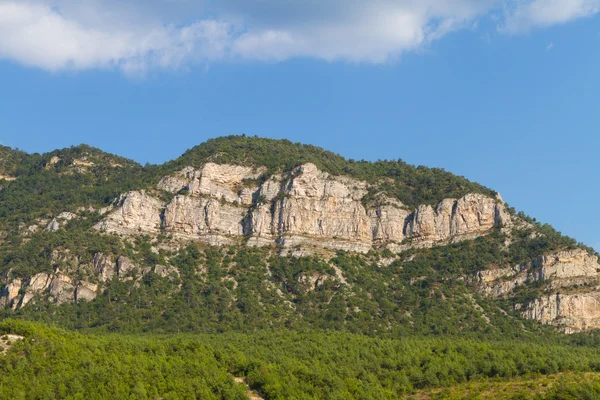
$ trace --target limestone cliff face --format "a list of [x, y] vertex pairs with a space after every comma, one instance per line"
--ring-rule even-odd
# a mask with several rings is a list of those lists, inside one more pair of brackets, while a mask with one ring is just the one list
[[[0, 304], [8, 305], [15, 309], [26, 305], [33, 300], [36, 295], [44, 296], [48, 295], [56, 304], [85, 300], [89, 301], [93, 300], [96, 296], [97, 285], [84, 281], [75, 281], [70, 277], [57, 271], [55, 274], [39, 273], [30, 278], [28, 282], [17, 279], [10, 282], [7, 287], [18, 288], [17, 292], [9, 293], [9, 296], [4, 295], [0, 296]], [[19, 292], [24, 291], [22, 295]]]
[[506, 222], [506, 216], [504, 212], [504, 204], [498, 200], [478, 194], [469, 194], [460, 199], [446, 199], [439, 203], [436, 208], [427, 205], [418, 207], [407, 225], [406, 236], [425, 242], [433, 242], [471, 238], [484, 234], [496, 226], [503, 226]]
[[161, 210], [163, 206], [159, 200], [142, 191], [133, 191], [123, 195], [118, 199], [116, 210], [108, 214], [107, 218], [96, 225], [98, 230], [114, 233], [127, 234], [150, 233], [156, 233], [160, 232], [161, 220]]
[[[554, 291], [555, 294], [538, 298], [527, 304], [521, 306], [523, 317], [558, 326], [568, 332], [573, 332], [593, 328], [600, 328], [600, 292], [597, 287], [600, 268], [597, 257], [590, 255], [585, 250], [577, 249], [558, 252], [542, 256], [530, 263], [509, 268], [488, 270], [479, 272], [477, 278], [481, 294], [491, 297], [510, 295], [519, 286], [536, 282], [543, 283], [546, 290]], [[565, 290], [568, 294], [559, 293]]]
[[177, 196], [166, 206], [163, 218], [163, 228], [165, 232], [177, 234], [190, 237], [203, 237], [208, 241], [213, 241], [208, 238], [214, 237], [217, 242], [220, 235], [223, 243], [228, 242], [225, 237], [229, 235], [238, 236], [243, 235], [243, 226], [242, 222], [245, 215], [244, 209], [238, 206], [215, 199], [192, 196]]
[[485, 234], [496, 226], [506, 226], [509, 222], [502, 200], [471, 193], [460, 199], [445, 199], [435, 207], [425, 205], [410, 211], [398, 200], [382, 197], [376, 206], [366, 208], [362, 201], [369, 188], [369, 183], [347, 177], [333, 176], [320, 170], [313, 164], [304, 164], [285, 176], [278, 175], [272, 176], [259, 185], [258, 178], [265, 172], [264, 168], [255, 169], [248, 167], [208, 163], [198, 170], [188, 167], [171, 176], [165, 177], [158, 183], [158, 189], [178, 194], [167, 204], [163, 204], [156, 198], [145, 192], [130, 192], [120, 198], [114, 210], [95, 227], [99, 230], [121, 234], [154, 233], [163, 232], [191, 239], [200, 239], [215, 245], [230, 244], [237, 238], [245, 236], [252, 245], [269, 245], [277, 243], [285, 249], [299, 246], [367, 252], [373, 245], [398, 244], [408, 238], [419, 244], [427, 245], [471, 238]]
[[115, 266], [113, 259], [110, 255], [106, 255], [101, 253], [96, 253], [93, 260], [94, 270], [100, 282], [105, 282], [111, 280], [114, 275], [116, 271]]
[[[282, 192], [283, 198], [274, 204], [273, 221], [273, 227], [276, 234], [283, 237], [283, 245], [295, 245], [305, 241], [317, 244], [322, 241], [324, 247], [339, 248], [342, 241], [351, 243], [352, 250], [367, 251], [371, 247], [372, 239], [372, 230], [367, 212], [361, 202], [362, 197], [366, 194], [366, 184], [362, 182], [343, 177], [332, 177], [328, 174], [320, 171], [312, 164], [307, 164], [296, 169]], [[397, 222], [403, 225], [403, 220]]]
[[187, 167], [175, 175], [163, 178], [159, 183], [157, 187], [162, 190], [168, 191], [172, 193], [177, 193], [186, 188], [190, 194], [198, 196], [208, 196], [223, 200], [232, 203], [236, 202], [247, 205], [252, 204], [252, 194], [258, 187], [247, 187], [245, 182], [255, 180], [266, 171], [264, 168], [255, 169], [248, 167], [233, 165], [207, 163], [199, 170]]
[[[99, 289], [109, 281], [114, 278], [124, 281], [141, 278], [142, 273], [129, 258], [122, 256], [116, 258], [106, 254], [98, 253], [93, 256], [92, 266], [81, 262], [67, 252], [61, 252], [55, 251], [51, 257], [55, 265], [69, 266], [64, 270], [58, 267], [54, 273], [39, 273], [28, 279], [9, 279], [10, 271], [2, 277], [4, 289], [0, 291], [0, 307], [10, 307], [14, 309], [20, 308], [28, 304], [37, 296], [44, 297], [57, 304], [84, 301], [91, 301], [95, 299]], [[154, 271], [161, 276], [178, 272], [172, 268], [156, 266]], [[92, 274], [87, 278], [98, 283], [72, 278], [83, 274]], [[72, 265], [65, 265], [66, 261]]]
[[577, 249], [575, 250], [568, 250], [542, 256], [530, 263], [507, 268], [483, 270], [477, 274], [480, 292], [486, 296], [497, 297], [509, 294], [517, 287], [524, 284], [542, 281], [547, 283], [548, 288], [554, 289], [592, 283], [600, 277], [600, 268], [597, 257], [590, 255], [585, 250]]
[[600, 291], [592, 291], [592, 292], [573, 294], [556, 294], [539, 298], [528, 304], [522, 314], [525, 318], [537, 320], [544, 324], [551, 324], [560, 327], [565, 333], [572, 333], [584, 330], [595, 329], [600, 328]]
[[3, 291], [0, 294], [0, 308], [9, 307], [15, 309], [18, 304], [17, 299], [18, 301], [19, 292], [22, 286], [22, 279], [15, 279], [7, 284]]
[[497, 268], [481, 271], [477, 275], [477, 280], [479, 287], [479, 291], [484, 295], [490, 297], [499, 297], [507, 294], [513, 291], [517, 287], [527, 282], [528, 277], [527, 273], [521, 273], [525, 270], [526, 266], [519, 265], [509, 268]]
[[539, 280], [551, 280], [572, 282], [569, 279], [578, 278], [597, 278], [600, 271], [600, 267], [597, 256], [592, 256], [583, 250], [575, 250], [571, 251], [564, 251], [553, 254], [543, 256], [534, 261], [533, 268], [534, 279]]
[[[368, 214], [371, 220], [372, 236], [374, 242], [378, 243], [393, 242], [400, 243], [406, 238], [405, 233], [405, 224], [409, 217], [410, 213], [400, 204], [383, 205], [368, 211]], [[404, 223], [397, 223], [400, 221], [404, 221]]]

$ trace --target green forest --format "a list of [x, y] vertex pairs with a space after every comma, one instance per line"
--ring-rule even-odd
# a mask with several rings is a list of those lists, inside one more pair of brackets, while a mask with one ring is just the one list
[[[215, 334], [137, 335], [96, 335], [75, 333], [32, 323], [8, 319], [0, 322], [0, 335], [13, 334], [22, 335], [25, 339], [13, 341], [6, 355], [0, 355], [0, 398], [23, 399], [246, 399], [246, 386], [235, 382], [234, 378], [242, 378], [254, 392], [266, 399], [394, 399], [415, 394], [422, 390], [480, 381], [505, 382], [521, 377], [534, 377], [569, 372], [600, 372], [600, 349], [576, 344], [555, 344], [530, 340], [485, 341], [442, 337], [393, 339], [372, 338], [361, 335], [331, 331], [298, 332], [286, 330], [258, 331], [252, 334], [231, 333]], [[563, 382], [546, 390], [543, 397], [533, 392], [529, 398], [597, 398], [577, 396], [586, 393], [597, 396], [599, 385], [590, 383], [568, 385]]]

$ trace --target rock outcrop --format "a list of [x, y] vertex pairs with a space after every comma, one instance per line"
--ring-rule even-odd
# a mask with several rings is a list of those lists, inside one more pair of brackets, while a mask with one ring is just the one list
[[[28, 304], [37, 296], [47, 297], [56, 304], [84, 301], [90, 301], [96, 298], [100, 286], [115, 277], [121, 280], [125, 281], [140, 277], [142, 274], [136, 274], [138, 268], [126, 257], [121, 256], [115, 260], [111, 255], [96, 253], [93, 259], [93, 269], [87, 270], [88, 266], [84, 264], [79, 265], [79, 270], [72, 267], [70, 271], [76, 274], [62, 272], [58, 267], [54, 273], [39, 273], [26, 280], [20, 279], [9, 279], [10, 271], [4, 277], [5, 285], [0, 294], [0, 307], [10, 307], [14, 309], [22, 307]], [[76, 257], [72, 257], [67, 253], [55, 251], [51, 257], [54, 262], [62, 263], [71, 262], [78, 262]], [[92, 280], [97, 279], [101, 285], [80, 279], [73, 279], [72, 276], [80, 275], [76, 272], [83, 273], [93, 272]], [[173, 268], [163, 267], [159, 275], [175, 273]]]
[[7, 284], [4, 289], [0, 293], [0, 308], [9, 307], [15, 309], [18, 304], [18, 299], [22, 285], [22, 279], [15, 279]]
[[584, 250], [579, 249], [556, 252], [539, 257], [531, 263], [508, 268], [492, 269], [481, 271], [477, 274], [480, 292], [488, 297], [498, 297], [508, 294], [521, 285], [541, 281], [546, 283], [548, 288], [553, 289], [593, 283], [600, 277], [600, 268], [597, 257], [589, 254]]
[[50, 285], [51, 281], [51, 276], [46, 273], [38, 273], [31, 278], [27, 286], [24, 294], [19, 306], [23, 306], [29, 303], [33, 298], [37, 294], [46, 291]]
[[533, 269], [532, 273], [535, 280], [549, 280], [562, 281], [563, 285], [577, 283], [571, 280], [575, 278], [596, 278], [599, 276], [600, 268], [597, 257], [590, 255], [584, 250], [578, 249], [579, 250], [563, 251], [553, 254], [545, 255], [536, 259], [532, 265]]
[[536, 320], [544, 324], [549, 324], [557, 326], [567, 333], [572, 333], [584, 330], [595, 329], [600, 328], [600, 291], [592, 291], [592, 292], [572, 294], [556, 294], [539, 298], [528, 304], [522, 314], [526, 318]]
[[75, 290], [75, 301], [81, 301], [83, 300], [87, 301], [91, 301], [95, 299], [97, 295], [98, 285], [88, 282], [83, 281], [79, 283]]
[[406, 232], [406, 236], [422, 242], [431, 243], [442, 241], [468, 239], [484, 234], [496, 226], [503, 226], [507, 217], [504, 211], [504, 204], [499, 200], [477, 194], [469, 194], [460, 199], [446, 199], [439, 203], [436, 208], [428, 205], [418, 207], [409, 221]]
[[185, 189], [192, 195], [201, 196], [202, 195], [224, 200], [231, 203], [238, 202], [242, 204], [248, 205], [252, 204], [252, 194], [258, 187], [253, 187], [252, 182], [262, 175], [266, 169], [262, 168], [255, 169], [250, 167], [222, 164], [207, 163], [199, 170], [187, 167], [173, 176], [164, 177], [158, 184], [157, 188], [163, 190], [173, 193], [178, 193]]
[[[377, 243], [393, 242], [400, 243], [406, 238], [405, 233], [405, 222], [409, 219], [410, 212], [401, 204], [383, 205], [368, 211], [368, 214], [371, 220], [372, 236], [374, 242]], [[398, 221], [403, 221], [404, 223], [398, 223]]]
[[58, 219], [51, 219], [53, 220], [49, 223], [45, 229], [45, 231], [51, 232], [55, 232], [59, 230], [60, 228], [60, 223], [56, 220]]
[[376, 206], [366, 206], [362, 202], [369, 189], [369, 183], [347, 177], [330, 175], [309, 163], [296, 168], [286, 176], [276, 175], [260, 180], [266, 169], [208, 163], [198, 170], [188, 167], [160, 181], [157, 188], [177, 195], [165, 205], [147, 192], [129, 192], [118, 200], [116, 207], [96, 228], [103, 231], [121, 234], [154, 234], [162, 232], [194, 240], [198, 239], [216, 245], [232, 244], [241, 237], [246, 237], [250, 245], [269, 245], [277, 243], [284, 248], [308, 247], [366, 252], [376, 245], [399, 244], [408, 238], [418, 245], [425, 246], [476, 237], [485, 234], [495, 227], [509, 225], [510, 219], [501, 198], [493, 198], [478, 194], [469, 194], [459, 199], [445, 199], [435, 207], [425, 205], [411, 211], [399, 201], [381, 196]]
[[154, 268], [154, 273], [161, 277], [166, 278], [170, 277], [175, 276], [179, 277], [180, 275], [178, 269], [174, 267], [170, 267], [158, 265], [157, 264]]
[[116, 262], [116, 267], [115, 271], [117, 275], [120, 279], [123, 279], [129, 275], [135, 272], [137, 269], [136, 265], [128, 258], [120, 255]]
[[[510, 295], [521, 286], [537, 282], [543, 285], [542, 289], [555, 293], [541, 296], [525, 305], [521, 305], [523, 317], [558, 326], [567, 332], [574, 332], [591, 328], [600, 328], [600, 292], [597, 287], [600, 276], [600, 265], [596, 256], [592, 256], [582, 249], [562, 251], [542, 256], [530, 263], [509, 268], [491, 269], [479, 272], [477, 278], [480, 292], [489, 297], [497, 297]], [[568, 293], [559, 293], [563, 291]]]
[[[6, 303], [7, 298], [3, 297], [6, 305], [10, 305], [13, 308], [19, 308], [24, 306], [31, 302], [36, 295], [44, 296], [47, 295], [57, 304], [82, 300], [92, 301], [96, 296], [97, 285], [91, 283], [86, 281], [75, 282], [72, 278], [59, 272], [54, 274], [39, 273], [30, 278], [29, 282], [23, 286], [20, 280], [13, 280], [9, 285], [17, 285], [21, 284], [19, 293], [24, 289], [24, 293], [21, 297], [20, 294], [12, 298], [9, 303]], [[0, 306], [2, 301], [0, 299]]]
[[191, 196], [176, 196], [165, 208], [163, 219], [163, 230], [167, 233], [195, 238], [203, 238], [210, 243], [221, 244], [230, 243], [226, 236], [243, 236], [243, 229], [244, 209], [236, 205], [215, 199]]
[[118, 199], [116, 210], [111, 213], [102, 221], [96, 225], [96, 229], [107, 232], [123, 234], [156, 233], [160, 232], [162, 204], [159, 200], [142, 191], [133, 191], [123, 195]]
[[67, 223], [67, 222], [77, 218], [78, 216], [79, 215], [69, 212], [62, 212], [54, 218], [48, 224], [45, 229], [45, 231], [51, 232], [55, 232], [59, 230], [61, 228], [62, 224]]
[[104, 282], [108, 281], [112, 279], [116, 272], [116, 266], [113, 260], [112, 256], [100, 253], [95, 253], [93, 260], [94, 270], [97, 275], [100, 282]]
[[69, 276], [59, 273], [51, 278], [48, 291], [54, 298], [57, 304], [60, 304], [66, 302], [75, 302], [75, 287], [72, 280]]

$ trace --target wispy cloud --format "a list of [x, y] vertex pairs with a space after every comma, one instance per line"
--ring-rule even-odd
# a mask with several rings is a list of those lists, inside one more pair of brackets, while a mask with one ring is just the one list
[[[248, 60], [279, 61], [297, 57], [312, 57], [330, 61], [340, 60], [354, 62], [381, 63], [396, 59], [404, 53], [418, 49], [459, 29], [478, 29], [478, 21], [485, 16], [503, 15], [497, 22], [500, 31], [514, 33], [594, 15], [600, 7], [600, 0], [372, 0], [231, 0], [145, 0], [143, 4], [134, 0], [0, 0], [0, 58], [51, 71], [99, 68], [115, 68], [134, 74], [157, 68], [172, 68], [223, 61]], [[486, 38], [490, 33], [479, 33]]]
[[554, 47], [554, 43], [553, 42], [549, 43], [546, 47], [546, 51], [551, 51]]
[[593, 16], [600, 11], [600, 0], [535, 0], [531, 1], [518, 1], [510, 7], [507, 7], [507, 18], [501, 30], [512, 33], [517, 33], [539, 27], [545, 27], [557, 24], [567, 23], [576, 19]]

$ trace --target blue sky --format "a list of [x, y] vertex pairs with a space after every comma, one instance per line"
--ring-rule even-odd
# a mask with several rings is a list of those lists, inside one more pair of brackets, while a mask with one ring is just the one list
[[261, 0], [195, 0], [92, 0], [85, 2], [66, 0], [0, 0], [0, 142], [31, 152], [43, 152], [84, 142], [142, 162], [160, 163], [178, 156], [186, 149], [215, 136], [243, 133], [315, 144], [354, 159], [403, 159], [413, 164], [441, 167], [498, 190], [509, 204], [600, 250], [600, 214], [595, 212], [598, 196], [600, 101], [600, 0], [343, 0]]

